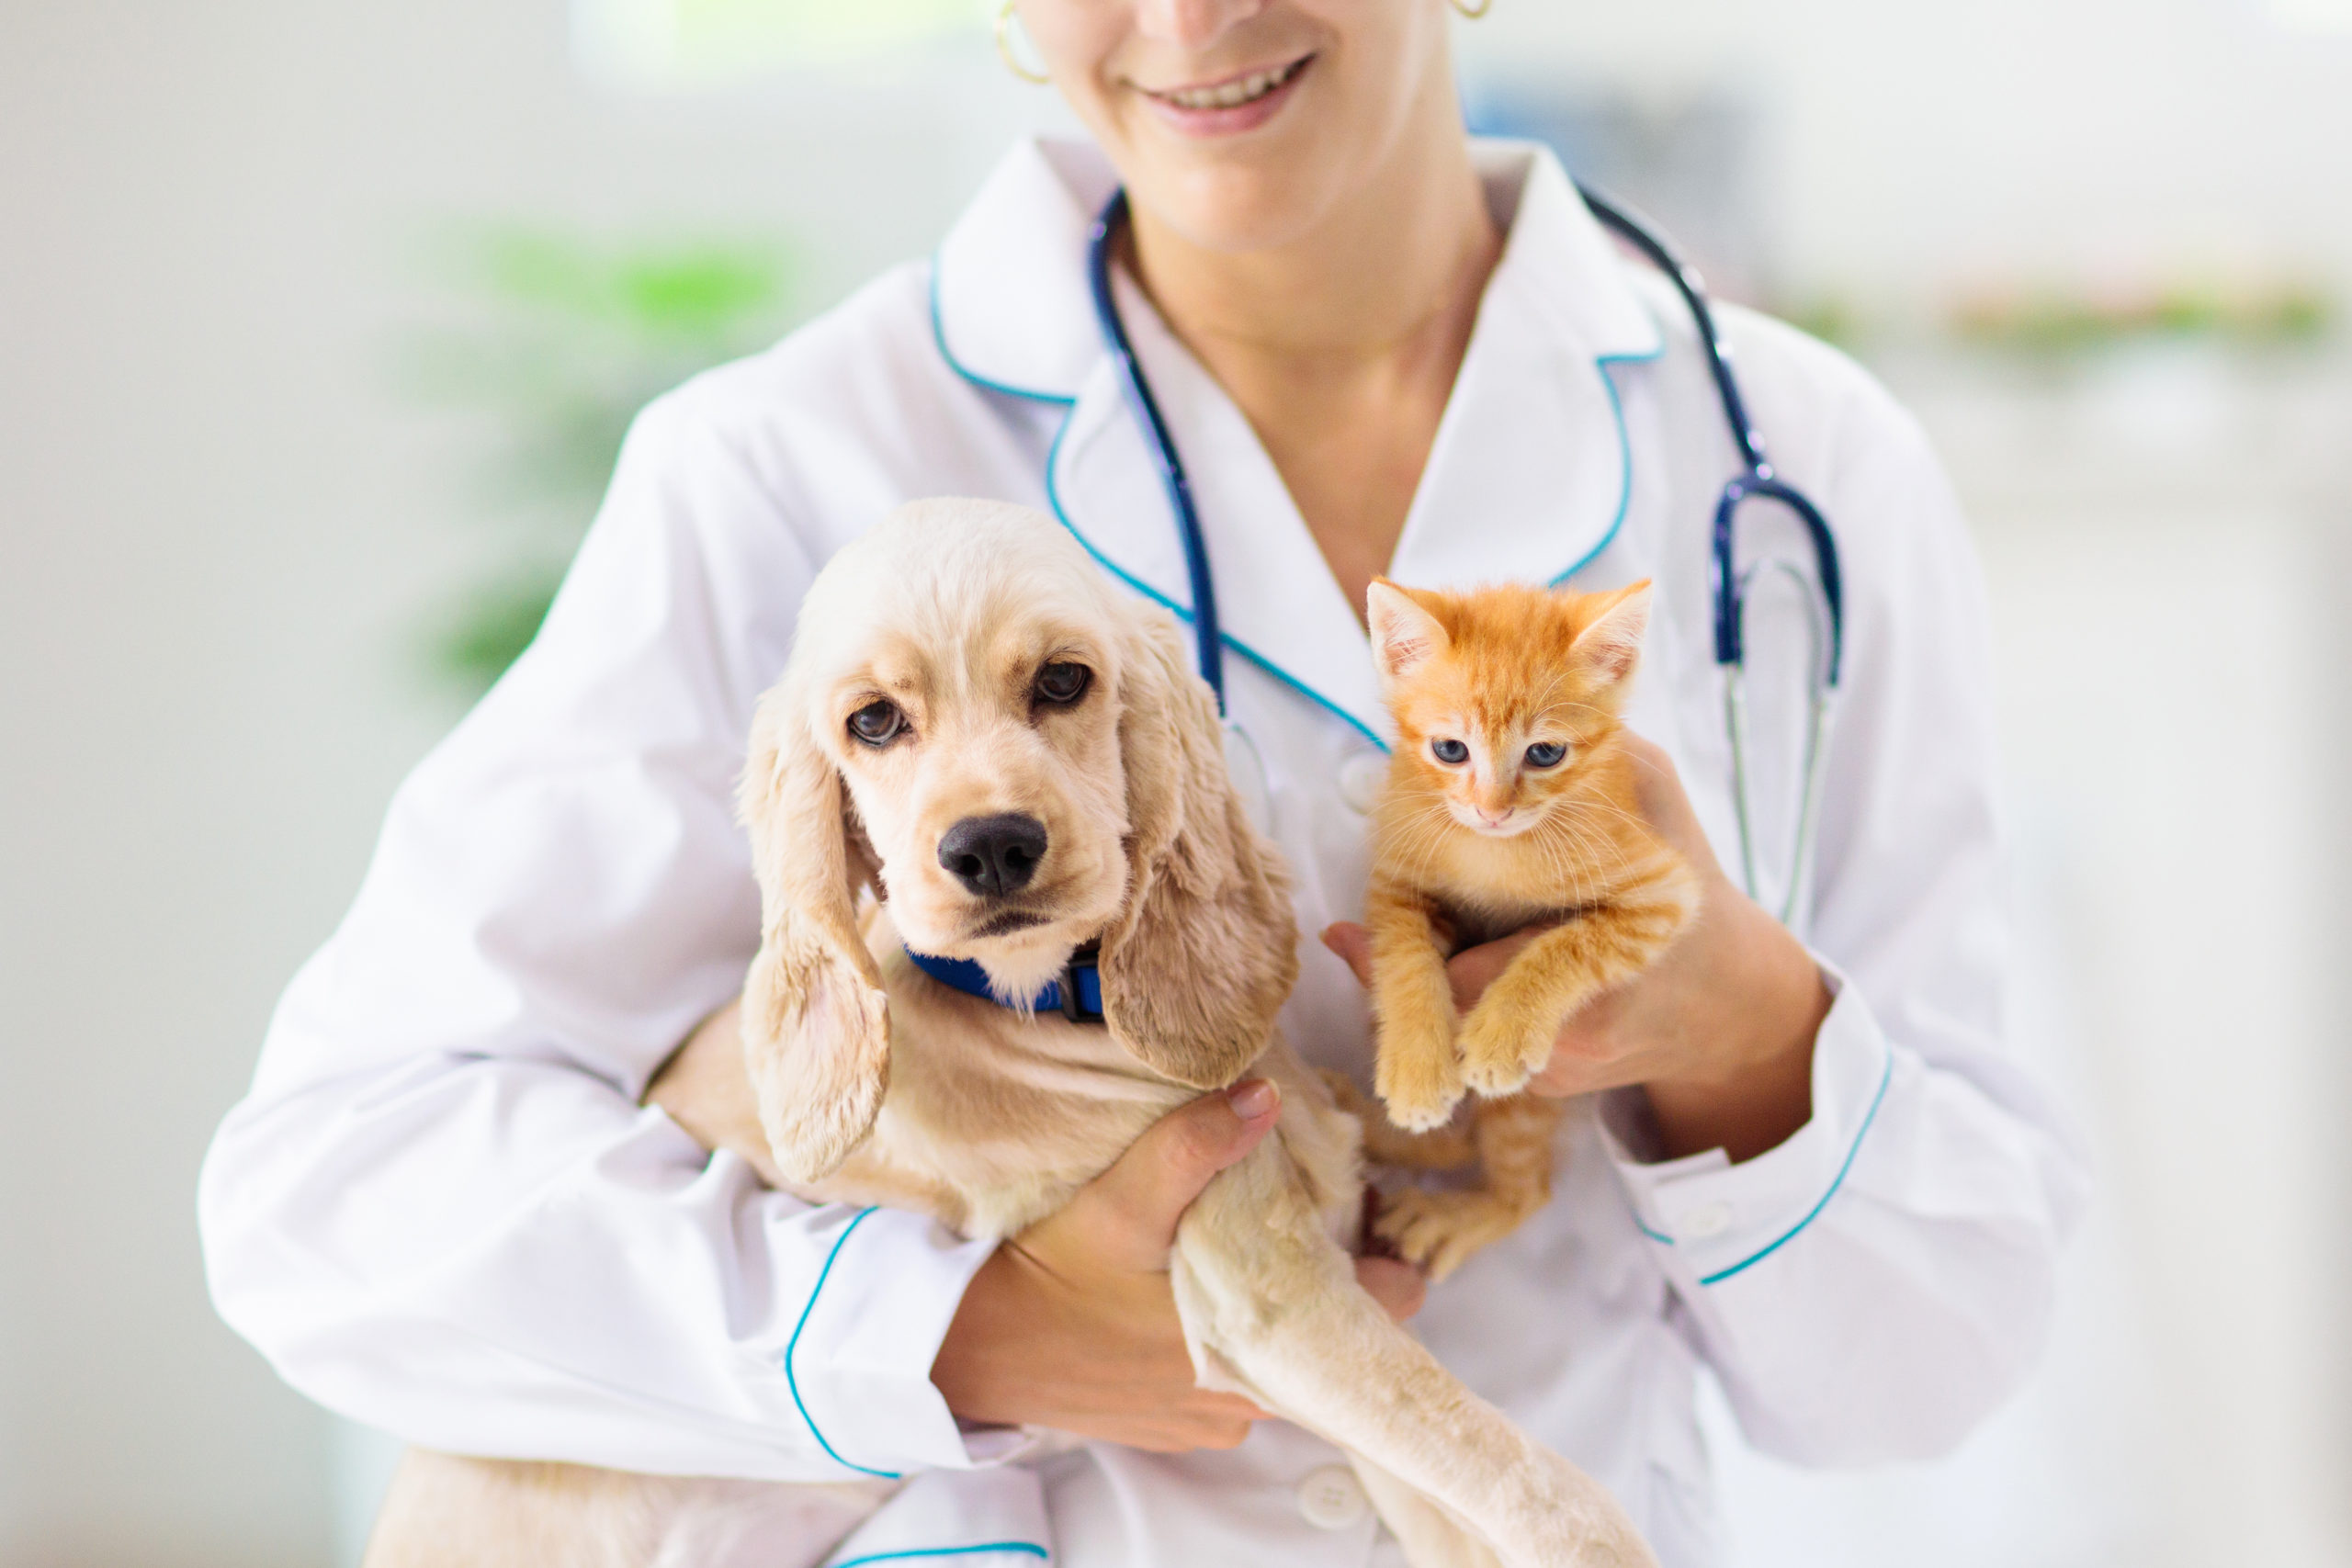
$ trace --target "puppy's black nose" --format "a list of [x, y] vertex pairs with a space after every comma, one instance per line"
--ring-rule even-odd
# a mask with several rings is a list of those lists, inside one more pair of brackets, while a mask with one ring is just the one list
[[1009, 814], [962, 819], [947, 831], [939, 844], [938, 862], [975, 895], [1000, 897], [1018, 891], [1029, 883], [1048, 844], [1044, 824], [1024, 815]]

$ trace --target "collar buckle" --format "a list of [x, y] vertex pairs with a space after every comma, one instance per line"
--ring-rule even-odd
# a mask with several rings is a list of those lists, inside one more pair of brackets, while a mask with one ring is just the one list
[[1061, 976], [1058, 987], [1062, 1014], [1070, 1021], [1084, 1024], [1108, 1023], [1102, 1002], [1099, 966], [1099, 943], [1091, 942], [1074, 952]]

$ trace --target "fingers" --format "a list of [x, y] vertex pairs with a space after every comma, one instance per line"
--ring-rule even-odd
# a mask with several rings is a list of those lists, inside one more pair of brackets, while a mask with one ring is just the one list
[[1280, 1110], [1280, 1092], [1271, 1081], [1253, 1077], [1225, 1091], [1207, 1094], [1164, 1117], [1132, 1145], [1113, 1167], [1081, 1190], [1067, 1213], [1091, 1230], [1104, 1263], [1137, 1271], [1163, 1269], [1183, 1212], [1216, 1174], [1247, 1156], [1273, 1126]]
[[1356, 1259], [1355, 1269], [1359, 1282], [1396, 1322], [1404, 1322], [1418, 1314], [1426, 1299], [1427, 1282], [1419, 1272], [1409, 1265], [1394, 1258], [1373, 1257]]
[[1524, 948], [1557, 923], [1547, 919], [1526, 927], [1501, 938], [1464, 950], [1449, 960], [1447, 967], [1458, 1012], [1465, 1014], [1476, 1005], [1488, 987], [1505, 971]]
[[1686, 858], [1703, 875], [1721, 875], [1713, 852], [1681, 783], [1676, 764], [1664, 749], [1630, 733], [1623, 739], [1633, 761], [1638, 807], [1661, 838]]
[[1229, 1450], [1239, 1446], [1249, 1436], [1254, 1422], [1273, 1417], [1240, 1396], [1195, 1391], [1174, 1408], [1134, 1416], [1082, 1434], [1155, 1452], [1180, 1453], [1204, 1450]]
[[1321, 939], [1327, 948], [1345, 961], [1362, 986], [1369, 988], [1372, 982], [1371, 947], [1368, 930], [1356, 922], [1338, 922], [1321, 931]]

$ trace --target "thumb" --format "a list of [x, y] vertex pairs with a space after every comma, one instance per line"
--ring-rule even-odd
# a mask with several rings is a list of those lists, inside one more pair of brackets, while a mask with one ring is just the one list
[[1083, 1217], [1102, 1262], [1139, 1271], [1164, 1269], [1182, 1214], [1215, 1176], [1248, 1155], [1276, 1123], [1281, 1093], [1270, 1080], [1252, 1077], [1225, 1091], [1209, 1093], [1162, 1118], [1072, 1201], [1073, 1218]]
[[1341, 958], [1354, 973], [1360, 983], [1369, 988], [1371, 982], [1371, 949], [1368, 931], [1362, 925], [1352, 922], [1338, 922], [1321, 931], [1321, 940], [1328, 949]]

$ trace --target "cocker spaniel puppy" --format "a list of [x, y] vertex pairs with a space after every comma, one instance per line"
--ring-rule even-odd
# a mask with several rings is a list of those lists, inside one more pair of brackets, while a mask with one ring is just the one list
[[[1227, 780], [1219, 720], [1172, 616], [1118, 590], [1050, 517], [1003, 504], [945, 500], [908, 506], [832, 559], [810, 589], [787, 670], [760, 705], [741, 797], [764, 902], [764, 931], [743, 995], [741, 1066], [695, 1087], [699, 1122], [802, 1196], [925, 1211], [970, 1237], [1007, 1237], [1057, 1210], [1167, 1111], [1255, 1070], [1283, 1089], [1278, 1132], [1211, 1182], [1182, 1223], [1170, 1268], [1199, 1377], [1323, 1435], [1344, 1449], [1416, 1568], [1615, 1568], [1653, 1560], [1608, 1493], [1462, 1386], [1358, 1285], [1345, 1243], [1360, 1216], [1359, 1127], [1279, 1036], [1274, 1018], [1295, 978], [1296, 934], [1283, 873]], [[668, 1563], [682, 1540], [730, 1538], [767, 1496], [800, 1534], [795, 1562], [812, 1565], [876, 1498], [869, 1491], [666, 1480], [418, 1455], [395, 1486], [369, 1564]], [[1021, 1005], [1094, 955], [1102, 1018], [1084, 1021]], [[912, 954], [977, 964], [1001, 1001], [936, 980]], [[771, 1530], [759, 1561], [786, 1568]]]

